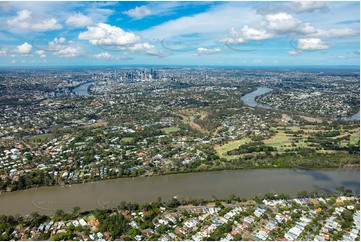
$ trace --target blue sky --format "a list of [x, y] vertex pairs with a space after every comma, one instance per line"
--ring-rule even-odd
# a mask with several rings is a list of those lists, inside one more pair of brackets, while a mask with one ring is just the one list
[[80, 65], [161, 65], [232, 66], [265, 66], [360, 65], [360, 2], [230, 2], [136, 2], [0, 2], [0, 66], [57, 66]]

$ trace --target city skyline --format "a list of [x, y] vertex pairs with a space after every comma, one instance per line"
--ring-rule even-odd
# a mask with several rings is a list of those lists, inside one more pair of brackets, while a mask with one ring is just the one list
[[359, 2], [271, 2], [207, 2], [0, 2], [1, 17], [0, 32], [0, 66], [52, 66], [87, 65], [102, 66], [117, 65], [121, 66], [144, 65], [243, 66], [321, 66], [348, 65], [359, 66], [359, 22], [360, 10]]

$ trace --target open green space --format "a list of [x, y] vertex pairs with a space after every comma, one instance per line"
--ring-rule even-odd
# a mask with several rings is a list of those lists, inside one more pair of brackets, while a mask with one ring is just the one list
[[161, 130], [165, 132], [167, 134], [173, 133], [179, 131], [180, 129], [180, 128], [173, 126], [169, 127], [163, 128]]
[[[328, 132], [321, 127], [309, 126], [308, 125], [307, 129], [301, 129], [305, 132], [302, 134], [298, 134], [298, 137], [295, 137], [294, 134], [286, 133], [291, 131], [294, 132], [301, 130], [300, 127], [295, 126], [291, 127], [287, 127], [286, 130], [282, 127], [273, 127], [269, 129], [273, 130], [278, 132], [270, 138], [262, 140], [265, 146], [271, 146], [277, 149], [277, 151], [271, 153], [282, 153], [286, 152], [291, 149], [300, 148], [306, 148], [315, 149], [314, 144], [306, 142], [308, 137], [312, 136], [313, 133]], [[220, 146], [215, 145], [215, 149], [220, 158], [225, 158], [227, 161], [241, 158], [247, 154], [239, 155], [227, 155], [226, 153], [233, 150], [237, 149], [241, 145], [246, 144], [252, 140], [248, 137], [241, 139], [232, 141]], [[350, 133], [350, 142], [341, 142], [341, 146], [345, 146], [349, 144], [354, 145], [358, 143], [360, 139], [360, 132], [357, 128], [352, 130], [340, 130], [341, 134], [335, 137], [329, 137], [330, 140], [346, 136]], [[335, 153], [335, 150], [326, 150], [322, 148], [315, 151], [320, 154], [331, 153]], [[258, 152], [259, 155], [263, 152]]]
[[[220, 146], [216, 146], [215, 148], [218, 155], [219, 156], [222, 158], [227, 158], [224, 154], [229, 151], [233, 150], [237, 148], [241, 145], [245, 144], [251, 140], [250, 138], [244, 138], [240, 140], [235, 140], [228, 143], [224, 145]], [[233, 157], [236, 158], [238, 158], [238, 156]]]
[[42, 134], [33, 136], [29, 138], [29, 141], [32, 142], [42, 142], [46, 140], [50, 139], [54, 137], [52, 133], [48, 133], [46, 134]]
[[78, 142], [73, 144], [76, 146], [79, 146], [84, 145], [87, 143], [85, 142]]
[[134, 141], [134, 138], [130, 137], [123, 137], [121, 140], [122, 143], [130, 143]]

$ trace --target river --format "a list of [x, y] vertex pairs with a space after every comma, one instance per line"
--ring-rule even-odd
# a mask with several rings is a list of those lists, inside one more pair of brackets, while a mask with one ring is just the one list
[[[256, 102], [255, 99], [257, 97], [273, 91], [273, 89], [265, 87], [258, 87], [257, 90], [256, 90], [241, 97], [241, 100], [247, 105], [253, 107], [259, 107], [267, 109], [273, 109], [273, 108], [267, 105]], [[351, 121], [355, 121], [360, 120], [360, 111], [356, 113], [356, 114], [341, 118], [341, 120]], [[337, 120], [337, 118], [336, 118], [332, 120]]]
[[269, 106], [264, 104], [258, 103], [255, 100], [256, 97], [270, 92], [274, 90], [266, 87], [258, 87], [257, 90], [256, 90], [241, 97], [241, 100], [247, 105], [253, 107], [259, 107], [267, 109], [271, 109], [273, 108]]
[[89, 94], [88, 90], [91, 85], [95, 83], [93, 82], [88, 82], [86, 83], [85, 83], [73, 89], [72, 92], [73, 92], [78, 95], [81, 96], [88, 96]]
[[62, 209], [69, 212], [75, 206], [80, 206], [82, 210], [88, 210], [110, 206], [117, 206], [121, 200], [143, 203], [154, 201], [159, 196], [166, 200], [176, 196], [187, 198], [194, 198], [201, 197], [209, 199], [214, 195], [219, 198], [225, 197], [233, 193], [241, 197], [250, 198], [257, 194], [272, 191], [279, 193], [283, 192], [293, 194], [302, 189], [307, 190], [314, 188], [319, 188], [331, 191], [340, 186], [345, 186], [358, 195], [360, 191], [360, 169], [341, 168], [339, 169], [305, 170], [293, 169], [266, 169], [225, 171], [182, 174], [148, 177], [124, 178], [75, 185], [63, 187], [55, 186], [0, 194], [0, 214], [28, 214], [35, 211], [45, 214], [52, 214], [57, 209]]

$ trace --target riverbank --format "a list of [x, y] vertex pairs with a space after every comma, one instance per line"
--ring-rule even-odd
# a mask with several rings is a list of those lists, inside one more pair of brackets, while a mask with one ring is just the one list
[[69, 180], [66, 182], [58, 183], [51, 186], [35, 186], [25, 189], [13, 191], [9, 191], [1, 190], [2, 193], [25, 191], [34, 188], [36, 189], [42, 187], [60, 187], [82, 184], [118, 179], [132, 179], [140, 177], [157, 177], [169, 175], [184, 174], [194, 174], [221, 171], [235, 171], [239, 170], [241, 171], [261, 169], [307, 169], [311, 170], [322, 169], [349, 168], [360, 168], [360, 160], [358, 154], [344, 154], [336, 153], [334, 154], [307, 154], [303, 156], [295, 154], [287, 154], [271, 157], [259, 157], [261, 158], [248, 157], [247, 159], [241, 158], [227, 161], [222, 158], [220, 164], [223, 166], [201, 166], [194, 169], [176, 170], [160, 171], [160, 173], [144, 174], [136, 176], [115, 176], [113, 177], [109, 176], [104, 179], [97, 177], [90, 180], [77, 181]]

